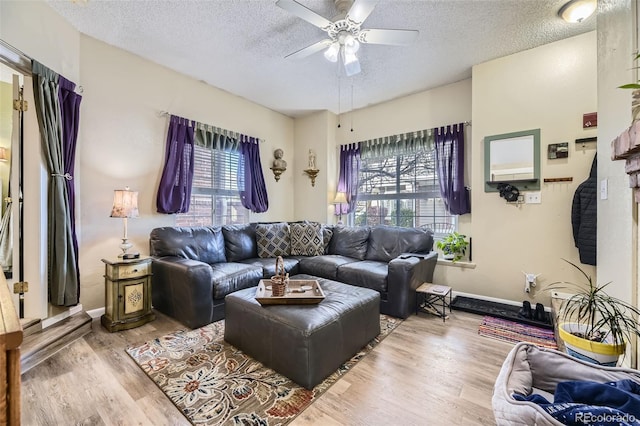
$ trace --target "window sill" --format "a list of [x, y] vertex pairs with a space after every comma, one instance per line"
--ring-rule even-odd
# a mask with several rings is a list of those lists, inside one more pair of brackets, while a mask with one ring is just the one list
[[462, 261], [452, 262], [451, 260], [439, 259], [437, 261], [437, 265], [439, 265], [451, 267], [474, 269], [476, 268], [476, 264], [472, 262]]

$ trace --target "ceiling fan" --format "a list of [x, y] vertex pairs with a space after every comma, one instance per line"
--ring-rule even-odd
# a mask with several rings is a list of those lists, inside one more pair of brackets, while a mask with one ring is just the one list
[[379, 0], [335, 0], [336, 7], [340, 13], [335, 21], [331, 21], [316, 13], [294, 0], [277, 0], [276, 5], [321, 29], [327, 33], [327, 38], [286, 56], [293, 58], [303, 58], [324, 50], [324, 57], [331, 62], [336, 62], [340, 59], [344, 65], [346, 75], [351, 76], [359, 73], [361, 69], [356, 53], [361, 43], [366, 44], [399, 45], [408, 45], [417, 39], [420, 31], [414, 30], [386, 29], [362, 29], [361, 26], [365, 20], [372, 12]]

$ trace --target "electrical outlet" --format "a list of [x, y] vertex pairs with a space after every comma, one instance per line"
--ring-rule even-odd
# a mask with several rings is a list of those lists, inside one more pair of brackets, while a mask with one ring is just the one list
[[534, 192], [527, 192], [525, 196], [525, 203], [530, 204], [540, 204], [541, 202], [541, 193], [540, 191], [536, 191]]

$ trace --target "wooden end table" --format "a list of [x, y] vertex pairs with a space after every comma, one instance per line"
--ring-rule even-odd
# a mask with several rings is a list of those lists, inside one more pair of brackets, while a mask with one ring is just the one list
[[[442, 317], [444, 323], [446, 320], [446, 307], [448, 307], [451, 313], [451, 301], [452, 296], [451, 287], [429, 283], [424, 283], [416, 289], [416, 316], [420, 310], [433, 314], [435, 310], [435, 315]], [[440, 304], [442, 311], [438, 309], [437, 304]], [[449, 298], [448, 304], [446, 300], [447, 294]], [[425, 309], [430, 307], [432, 310]]]

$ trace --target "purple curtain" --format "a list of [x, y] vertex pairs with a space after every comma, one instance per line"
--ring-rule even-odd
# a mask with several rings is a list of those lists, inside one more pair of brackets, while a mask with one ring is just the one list
[[471, 212], [470, 200], [468, 189], [464, 186], [464, 123], [434, 129], [436, 152], [436, 163], [439, 179], [440, 192], [449, 213], [455, 215], [459, 215], [466, 214]]
[[264, 180], [260, 158], [259, 143], [257, 139], [243, 135], [240, 136], [240, 154], [241, 154], [238, 177], [239, 190], [241, 201], [244, 207], [255, 213], [262, 213], [268, 210], [268, 197]]
[[335, 215], [346, 214], [350, 213], [355, 210], [357, 200], [358, 188], [358, 179], [360, 168], [360, 148], [359, 144], [341, 145], [340, 156], [340, 165], [339, 178], [337, 188], [337, 192], [344, 192], [348, 203], [338, 204], [335, 205]]
[[194, 130], [195, 122], [171, 114], [166, 144], [165, 163], [157, 195], [157, 212], [170, 214], [177, 213], [185, 213], [189, 211], [194, 170]]
[[[59, 90], [58, 95], [60, 107], [63, 137], [62, 143], [63, 151], [64, 170], [65, 176], [70, 176], [65, 180], [67, 191], [69, 208], [67, 212], [71, 227], [71, 236], [73, 249], [78, 260], [78, 245], [76, 232], [75, 209], [75, 179], [74, 170], [79, 121], [80, 119], [79, 110], [82, 99], [81, 95], [75, 93], [76, 84], [59, 75]], [[78, 287], [77, 291], [78, 301], [80, 296], [80, 285], [79, 262], [76, 262], [76, 267], [77, 283]]]

